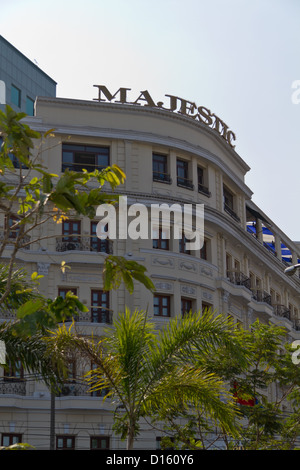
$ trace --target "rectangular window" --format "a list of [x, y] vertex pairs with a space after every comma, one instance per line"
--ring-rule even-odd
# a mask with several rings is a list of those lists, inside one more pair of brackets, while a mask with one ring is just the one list
[[234, 209], [234, 195], [229, 189], [224, 186], [223, 189], [224, 209], [231, 217], [237, 221], [241, 221], [240, 220]]
[[7, 368], [4, 369], [4, 380], [7, 381], [19, 381], [23, 380], [24, 376], [24, 372], [22, 364], [20, 360], [18, 360], [14, 362], [14, 364], [9, 363]]
[[12, 84], [11, 87], [11, 103], [20, 108], [21, 106], [21, 91], [19, 88]]
[[165, 229], [161, 228], [157, 228], [153, 230], [152, 238], [153, 236], [153, 248], [157, 249], [168, 250], [169, 250], [169, 231]]
[[185, 315], [190, 313], [191, 311], [192, 313], [193, 301], [191, 299], [185, 298], [181, 298], [181, 310], [182, 318]]
[[75, 436], [58, 435], [57, 437], [56, 435], [56, 449], [59, 450], [75, 450]]
[[11, 446], [12, 445], [17, 444], [22, 442], [22, 434], [10, 433], [2, 433], [1, 441], [1, 445], [5, 447]]
[[157, 294], [159, 295], [154, 295], [154, 315], [157, 316], [170, 317], [170, 296], [166, 295], [161, 295]]
[[26, 114], [30, 116], [34, 116], [34, 100], [27, 96], [26, 99]]
[[191, 252], [188, 248], [187, 250], [187, 242], [190, 242], [183, 234], [180, 240], [179, 238], [179, 249], [180, 253], [189, 254], [191, 254]]
[[80, 243], [81, 225], [81, 221], [77, 220], [65, 220], [62, 224], [62, 241], [64, 249], [63, 251], [70, 250], [80, 250], [81, 242]]
[[111, 313], [109, 306], [109, 293], [105, 291], [99, 290], [91, 290], [91, 321], [97, 323], [104, 323], [109, 324], [112, 322]]
[[191, 180], [189, 178], [189, 171], [188, 166], [189, 168], [189, 162], [184, 160], [178, 159], [177, 160], [177, 185], [189, 189], [193, 189], [193, 185]]
[[[19, 159], [14, 155], [11, 153], [8, 154], [8, 155], [10, 159], [13, 164], [14, 168], [18, 169], [20, 168], [24, 169], [28, 169], [28, 167], [25, 163], [21, 163]], [[1, 148], [3, 142], [3, 138], [1, 135], [0, 137], [0, 146]]]
[[205, 172], [203, 168], [198, 166], [197, 169], [198, 188], [198, 192], [207, 195], [205, 196], [210, 196], [211, 194], [206, 184], [205, 183]]
[[207, 257], [207, 241], [204, 241], [203, 244], [202, 248], [200, 250], [200, 258], [204, 260], [205, 260], [209, 259]]
[[[107, 239], [100, 239], [97, 235], [97, 228], [98, 222], [96, 221], [91, 221], [90, 231], [91, 235], [90, 242], [90, 251], [96, 252], [111, 253], [112, 253], [112, 244], [111, 240]], [[107, 224], [104, 228], [104, 231], [107, 232], [108, 228]]]
[[153, 154], [153, 180], [166, 183], [170, 183], [171, 181], [170, 174], [169, 176], [168, 169], [168, 157], [165, 155], [157, 154]]
[[90, 450], [105, 450], [110, 448], [109, 443], [110, 445], [110, 438], [107, 436], [94, 436], [90, 438]]
[[100, 171], [108, 166], [109, 166], [109, 147], [96, 147], [92, 146], [84, 145], [63, 144], [62, 149], [62, 169], [63, 173], [67, 168], [71, 171], [77, 171], [79, 172], [85, 169], [90, 173], [96, 169]]

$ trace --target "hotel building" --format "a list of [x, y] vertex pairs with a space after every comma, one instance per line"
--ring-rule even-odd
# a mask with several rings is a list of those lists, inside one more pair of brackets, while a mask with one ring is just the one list
[[[82, 333], [99, 335], [126, 306], [133, 310], [149, 308], [149, 314], [159, 329], [171, 317], [181, 315], [190, 310], [198, 311], [210, 307], [217, 312], [231, 315], [236, 323], [248, 327], [257, 319], [264, 323], [283, 325], [287, 328], [290, 342], [300, 338], [299, 276], [288, 277], [283, 271], [288, 265], [297, 263], [300, 256], [299, 245], [288, 238], [252, 200], [252, 191], [245, 183], [245, 176], [250, 169], [234, 148], [234, 135], [222, 121], [205, 108], [198, 109], [181, 98], [170, 97], [170, 104], [154, 104], [149, 92], [143, 92], [137, 100], [129, 102], [128, 89], [120, 89], [118, 96], [110, 94], [105, 87], [99, 87], [99, 97], [93, 101], [86, 101], [47, 97], [37, 98], [35, 116], [26, 118], [26, 123], [41, 132], [54, 128], [56, 133], [48, 148], [45, 143], [41, 156], [43, 164], [53, 173], [59, 174], [67, 168], [75, 170], [101, 168], [115, 163], [126, 172], [126, 181], [114, 191], [127, 197], [128, 203], [204, 204], [204, 243], [201, 250], [187, 251], [184, 239], [166, 238], [160, 229], [155, 239], [132, 239], [101, 241], [96, 235], [97, 220], [74, 217], [60, 224], [48, 223], [35, 235], [49, 237], [18, 252], [18, 263], [30, 273], [36, 271], [44, 275], [40, 285], [42, 293], [52, 298], [72, 290], [89, 309], [88, 313], [80, 314], [75, 323]], [[85, 366], [74, 360], [69, 382], [55, 401], [55, 448], [89, 449], [94, 448], [122, 449], [124, 445], [112, 430], [114, 408], [109, 401], [89, 392], [82, 379]], [[50, 393], [41, 382], [32, 381], [23, 370], [17, 380], [11, 381], [3, 372], [0, 381], [0, 435], [2, 445], [20, 440], [41, 449], [49, 449], [50, 415]], [[124, 256], [144, 265], [156, 288], [154, 295], [137, 282], [132, 296], [121, 286], [118, 291], [104, 292], [102, 281], [102, 266], [107, 253]], [[145, 429], [137, 440], [136, 448], [155, 449], [162, 434]], [[60, 266], [63, 260], [72, 268], [62, 274]], [[2, 320], [7, 320], [5, 312], [1, 312]], [[269, 393], [275, 395], [277, 390], [271, 389]], [[5, 255], [9, 258], [9, 247]]]

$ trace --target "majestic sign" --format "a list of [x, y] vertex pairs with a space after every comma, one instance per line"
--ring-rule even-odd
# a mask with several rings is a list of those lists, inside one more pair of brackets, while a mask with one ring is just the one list
[[94, 85], [98, 90], [98, 97], [93, 99], [94, 101], [103, 102], [108, 102], [106, 101], [122, 104], [126, 104], [139, 106], [142, 105], [146, 107], [157, 108], [176, 113], [186, 116], [196, 121], [203, 123], [213, 129], [233, 148], [235, 147], [233, 143], [236, 139], [235, 135], [224, 122], [207, 108], [203, 106], [198, 107], [195, 103], [173, 95], [165, 95], [168, 99], [168, 107], [164, 106], [164, 102], [160, 101], [156, 103], [155, 102], [147, 90], [141, 91], [139, 96], [133, 101], [128, 101], [128, 92], [132, 90], [128, 88], [120, 88], [112, 95], [105, 85]]

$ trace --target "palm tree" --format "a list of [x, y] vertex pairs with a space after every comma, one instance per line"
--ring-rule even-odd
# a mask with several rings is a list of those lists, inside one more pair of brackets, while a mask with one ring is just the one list
[[221, 425], [224, 430], [232, 435], [236, 433], [234, 422], [236, 407], [223, 381], [216, 375], [208, 371], [205, 366], [205, 358], [222, 345], [233, 349], [242, 361], [241, 348], [234, 338], [234, 333], [229, 320], [221, 316], [216, 316], [211, 313], [187, 315], [183, 318], [173, 318], [162, 330], [156, 330], [154, 323], [149, 320], [145, 312], [137, 311], [132, 313], [127, 309], [124, 314], [120, 314], [110, 329], [106, 330], [105, 335], [99, 339], [84, 337], [73, 332], [71, 328], [67, 329], [64, 325], [54, 332], [51, 340], [59, 350], [71, 348], [76, 348], [88, 359], [97, 366], [87, 374], [87, 378], [92, 390], [108, 390], [106, 397], [110, 397], [116, 405], [114, 428], [127, 442], [127, 450], [133, 448], [135, 438], [139, 432], [139, 420], [144, 416], [154, 416], [163, 410], [171, 409], [187, 410], [192, 406], [204, 408], [212, 420]]

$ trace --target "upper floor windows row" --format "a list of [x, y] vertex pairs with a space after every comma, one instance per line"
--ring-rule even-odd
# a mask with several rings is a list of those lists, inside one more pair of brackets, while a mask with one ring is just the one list
[[[168, 155], [153, 153], [152, 161], [153, 169], [153, 181], [165, 183], [172, 183], [170, 172], [170, 168], [169, 159]], [[181, 158], [177, 158], [176, 165], [176, 171], [177, 185], [187, 189], [194, 190], [194, 185], [190, 166], [190, 162]], [[208, 196], [210, 196], [210, 192], [207, 186], [206, 181], [207, 178], [206, 169], [198, 165], [197, 170], [197, 178], [198, 192], [203, 193]]]

